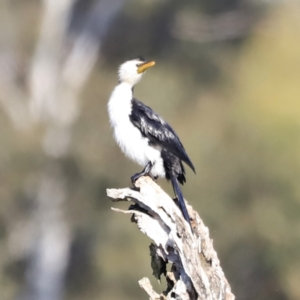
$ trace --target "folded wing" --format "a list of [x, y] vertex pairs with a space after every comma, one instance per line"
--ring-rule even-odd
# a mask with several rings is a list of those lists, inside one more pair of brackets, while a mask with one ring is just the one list
[[138, 100], [133, 98], [132, 101], [132, 112], [130, 116], [131, 122], [141, 131], [142, 135], [148, 138], [151, 145], [155, 146], [160, 147], [168, 151], [177, 157], [184, 162], [195, 172], [195, 169], [184, 148], [179, 138], [174, 131], [171, 126], [150, 108]]

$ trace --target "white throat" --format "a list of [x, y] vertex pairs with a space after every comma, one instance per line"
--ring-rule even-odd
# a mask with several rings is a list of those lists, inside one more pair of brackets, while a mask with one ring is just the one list
[[131, 111], [131, 101], [133, 96], [132, 89], [131, 85], [127, 83], [123, 82], [116, 86], [111, 95], [108, 104], [108, 111], [110, 119], [111, 126], [113, 127], [121, 120], [128, 117], [130, 115]]

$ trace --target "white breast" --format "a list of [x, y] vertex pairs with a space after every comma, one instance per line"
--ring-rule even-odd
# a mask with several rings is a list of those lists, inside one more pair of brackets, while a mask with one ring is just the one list
[[143, 167], [150, 161], [155, 164], [154, 165], [151, 172], [153, 176], [165, 177], [165, 173], [160, 153], [160, 151], [150, 146], [147, 139], [143, 137], [140, 131], [131, 122], [129, 117], [131, 113], [131, 109], [132, 91], [131, 86], [125, 83], [121, 83], [116, 87], [112, 93], [108, 103], [108, 111], [111, 125], [114, 130], [114, 136], [123, 153], [129, 158]]

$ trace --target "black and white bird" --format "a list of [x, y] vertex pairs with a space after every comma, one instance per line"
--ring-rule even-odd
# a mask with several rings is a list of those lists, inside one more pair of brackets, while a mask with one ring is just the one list
[[178, 137], [170, 125], [150, 108], [133, 97], [133, 88], [140, 80], [147, 69], [155, 65], [155, 61], [147, 61], [141, 57], [127, 61], [120, 66], [118, 72], [119, 83], [112, 92], [108, 104], [108, 111], [111, 125], [114, 131], [114, 137], [124, 154], [132, 160], [140, 165], [144, 168], [142, 172], [136, 174], [131, 177], [133, 185], [140, 176], [148, 175], [155, 179], [162, 177], [171, 180], [173, 188], [181, 210], [186, 221], [190, 224], [190, 220], [180, 187], [179, 183], [183, 184], [186, 180], [185, 175], [185, 170], [182, 162], [185, 162], [195, 173], [195, 169], [184, 148]]

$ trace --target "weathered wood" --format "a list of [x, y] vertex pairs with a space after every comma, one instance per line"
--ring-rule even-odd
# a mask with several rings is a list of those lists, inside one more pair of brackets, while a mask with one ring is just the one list
[[[158, 295], [153, 289], [149, 280], [144, 279], [139, 282], [141, 287], [145, 290], [151, 299], [173, 299], [192, 300], [196, 299], [215, 300], [233, 300], [234, 296], [222, 270], [216, 251], [214, 250], [212, 241], [209, 236], [209, 231], [202, 221], [198, 214], [194, 211], [190, 205], [187, 205], [189, 214], [192, 219], [193, 233], [188, 223], [184, 219], [181, 212], [175, 203], [153, 180], [148, 177], [142, 177], [136, 183], [136, 189], [131, 188], [117, 189], [107, 189], [107, 195], [115, 201], [132, 201], [134, 204], [126, 211], [114, 208], [111, 209], [119, 212], [133, 214], [132, 220], [137, 224], [140, 231], [147, 235], [155, 243], [150, 246], [151, 258], [151, 264], [154, 276], [159, 279], [163, 273], [166, 277], [168, 285], [163, 295]], [[170, 272], [166, 272], [165, 264], [171, 263], [172, 265]]]

